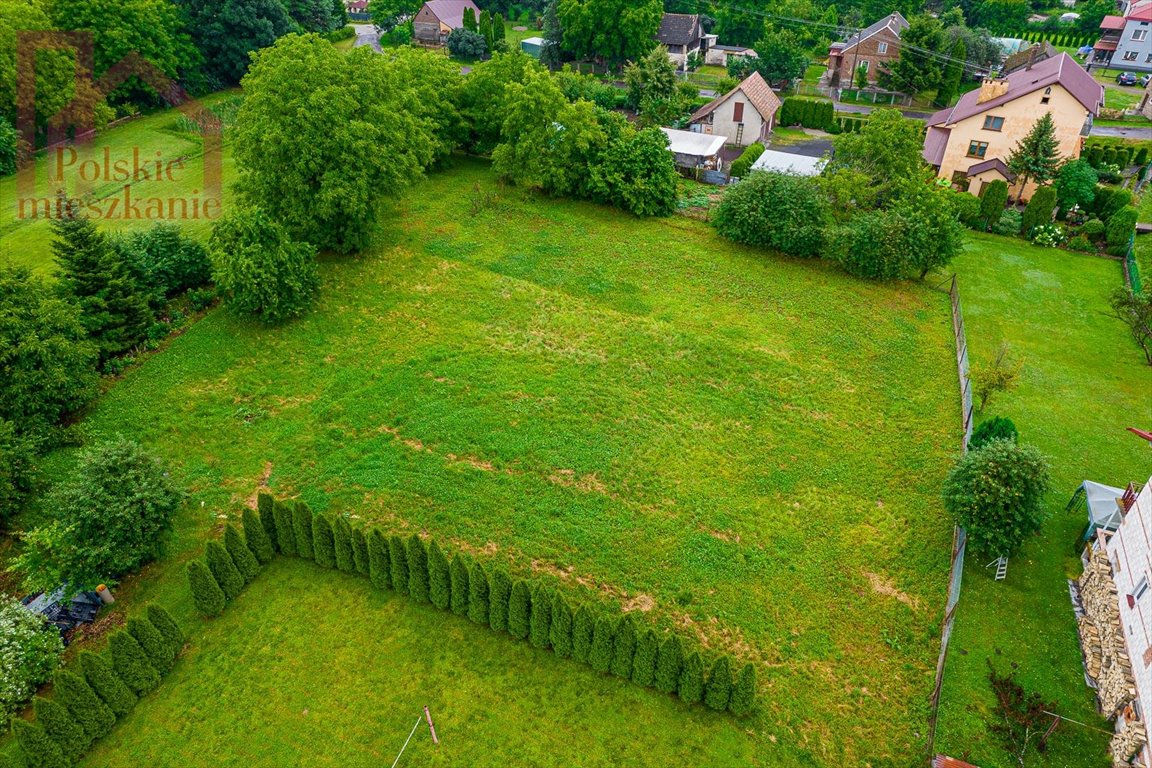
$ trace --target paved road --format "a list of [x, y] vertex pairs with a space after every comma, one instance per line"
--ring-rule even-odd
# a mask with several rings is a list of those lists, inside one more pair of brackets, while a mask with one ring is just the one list
[[[838, 102], [834, 102], [834, 107], [836, 111], [846, 113], [868, 115], [875, 109], [884, 108], [891, 108], [890, 105], [883, 105], [871, 106]], [[926, 120], [934, 113], [916, 111], [904, 109], [900, 109], [901, 113], [906, 117], [916, 119]]]
[[1099, 137], [1115, 137], [1147, 140], [1152, 138], [1152, 124], [1145, 126], [1105, 126], [1093, 125], [1089, 135]]
[[375, 51], [380, 52], [382, 51], [379, 41], [379, 37], [374, 25], [368, 24], [357, 24], [353, 26], [356, 33], [356, 38], [353, 47], [371, 46]]

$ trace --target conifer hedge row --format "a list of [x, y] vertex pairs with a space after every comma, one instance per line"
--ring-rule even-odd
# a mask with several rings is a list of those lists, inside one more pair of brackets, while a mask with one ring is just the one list
[[52, 700], [38, 697], [33, 701], [34, 721], [14, 720], [14, 733], [28, 768], [67, 768], [75, 764], [97, 740], [110, 732], [117, 720], [131, 712], [139, 697], [155, 689], [171, 669], [185, 642], [182, 631], [168, 612], [156, 605], [148, 605], [146, 615], [128, 618], [126, 628], [110, 634], [108, 653], [80, 652], [77, 663], [54, 673]]
[[700, 650], [687, 647], [677, 635], [661, 636], [651, 629], [638, 626], [631, 615], [607, 614], [598, 608], [582, 605], [574, 608], [564, 596], [533, 580], [514, 579], [501, 567], [486, 570], [484, 565], [458, 553], [449, 558], [436, 541], [426, 542], [415, 534], [407, 538], [352, 527], [344, 517], [315, 514], [301, 501], [279, 501], [263, 493], [258, 498], [258, 512], [247, 511], [243, 517], [244, 535], [229, 524], [222, 545], [209, 543], [204, 560], [189, 564], [189, 579], [194, 601], [204, 615], [215, 617], [274, 552], [308, 558], [322, 566], [368, 576], [375, 588], [392, 590], [527, 642], [537, 649], [551, 648], [556, 655], [588, 664], [595, 670], [678, 696], [688, 703], [703, 703], [711, 709], [745, 715], [753, 709], [757, 684], [755, 666], [746, 663], [734, 673], [734, 660], [725, 655], [706, 661]]

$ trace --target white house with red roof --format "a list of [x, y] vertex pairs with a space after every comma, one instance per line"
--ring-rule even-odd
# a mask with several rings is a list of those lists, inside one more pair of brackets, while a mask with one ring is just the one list
[[1129, 4], [1123, 15], [1106, 15], [1100, 24], [1101, 36], [1094, 46], [1093, 62], [1107, 64], [1112, 67], [1128, 71], [1152, 72], [1152, 0], [1142, 0]]

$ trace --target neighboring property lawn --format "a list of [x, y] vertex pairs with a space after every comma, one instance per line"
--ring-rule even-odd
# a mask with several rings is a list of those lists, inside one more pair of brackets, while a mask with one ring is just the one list
[[[1114, 485], [1149, 479], [1148, 445], [1126, 432], [1124, 427], [1152, 423], [1152, 372], [1122, 324], [1107, 314], [1107, 295], [1123, 281], [1120, 265], [1114, 260], [1031, 246], [1016, 239], [974, 234], [966, 254], [954, 264], [959, 277], [968, 339], [973, 361], [988, 359], [1005, 340], [1025, 362], [1020, 388], [993, 402], [984, 416], [1001, 415], [1015, 420], [1023, 441], [1037, 445], [1050, 458], [1054, 484], [1048, 503], [1053, 516], [1041, 535], [1010, 560], [1007, 581], [996, 583], [985, 565], [990, 558], [967, 557], [957, 624], [947, 665], [937, 740], [938, 751], [967, 756], [983, 768], [1005, 768], [1013, 764], [984, 729], [992, 704], [986, 660], [991, 658], [1001, 671], [1016, 663], [1025, 686], [1057, 704], [1059, 714], [1105, 729], [1110, 727], [1095, 714], [1092, 692], [1085, 684], [1066, 579], [1080, 574], [1076, 542], [1087, 520], [1063, 509], [1081, 480], [1090, 479]], [[1107, 735], [1065, 722], [1053, 736], [1045, 765], [1085, 768], [1108, 765]]]

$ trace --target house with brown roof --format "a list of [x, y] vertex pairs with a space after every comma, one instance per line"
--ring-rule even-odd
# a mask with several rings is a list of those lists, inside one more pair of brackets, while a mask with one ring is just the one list
[[901, 33], [909, 27], [909, 22], [898, 12], [894, 12], [841, 42], [832, 43], [829, 50], [828, 68], [826, 78], [832, 87], [851, 87], [855, 79], [853, 74], [861, 67], [867, 71], [868, 83], [874, 84], [891, 63], [899, 59]]
[[1058, 55], [1059, 51], [1046, 41], [1022, 49], [1006, 57], [1001, 66], [1001, 74], [1006, 75], [1020, 69], [1032, 66], [1040, 62]]
[[1152, 0], [1142, 0], [1129, 4], [1123, 15], [1106, 15], [1100, 23], [1101, 37], [1093, 46], [1093, 62], [1128, 71], [1152, 72]]
[[700, 16], [696, 14], [684, 14], [664, 13], [656, 37], [657, 41], [668, 49], [669, 58], [676, 64], [678, 69], [686, 69], [689, 57], [697, 54], [702, 61], [707, 55], [709, 44], [716, 41], [716, 36], [706, 34], [703, 29]]
[[783, 103], [758, 72], [753, 72], [735, 88], [702, 107], [689, 118], [689, 127], [691, 131], [728, 137], [727, 143], [743, 146], [766, 140], [774, 127], [776, 115]]
[[[1011, 185], [1017, 181], [1006, 165], [1010, 154], [1044, 113], [1052, 113], [1060, 156], [1072, 159], [1079, 158], [1083, 143], [1103, 102], [1104, 89], [1069, 55], [1061, 53], [1055, 57], [1003, 76], [985, 79], [979, 89], [964, 94], [954, 106], [935, 113], [928, 121], [923, 153], [924, 159], [936, 169], [937, 175], [952, 182], [954, 186], [978, 195], [983, 185], [994, 179], [1003, 179]], [[1014, 191], [1023, 200], [1029, 199], [1036, 186], [1030, 181], [1025, 189]]]
[[452, 30], [462, 27], [465, 8], [471, 8], [476, 17], [480, 17], [480, 10], [472, 0], [428, 0], [417, 13], [413, 19], [413, 35], [416, 41], [428, 45], [441, 45]]

